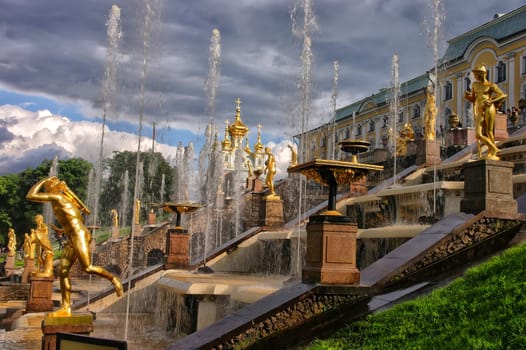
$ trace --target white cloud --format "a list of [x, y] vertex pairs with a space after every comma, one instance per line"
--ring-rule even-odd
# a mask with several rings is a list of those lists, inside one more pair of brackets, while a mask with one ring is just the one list
[[280, 179], [284, 178], [288, 176], [287, 169], [289, 167], [291, 159], [291, 151], [287, 146], [292, 144], [289, 140], [284, 140], [278, 143], [273, 142], [269, 142], [267, 145], [271, 150], [275, 158], [276, 162], [277, 170], [275, 178]]
[[[2, 152], [0, 158], [0, 174], [15, 173], [30, 167], [36, 167], [45, 159], [53, 159], [56, 155], [60, 158], [79, 157], [94, 163], [98, 160], [100, 150], [101, 124], [87, 121], [75, 122], [66, 117], [55, 115], [48, 111], [33, 112], [11, 105], [0, 106], [0, 128], [2, 128], [2, 134], [10, 135], [2, 139]], [[117, 132], [105, 128], [104, 157], [109, 157], [115, 151], [136, 151], [138, 146], [137, 135], [125, 132]], [[176, 152], [176, 147], [158, 143], [155, 150], [162, 153], [167, 159]], [[143, 137], [141, 150], [144, 151], [151, 147], [152, 142], [150, 138]]]

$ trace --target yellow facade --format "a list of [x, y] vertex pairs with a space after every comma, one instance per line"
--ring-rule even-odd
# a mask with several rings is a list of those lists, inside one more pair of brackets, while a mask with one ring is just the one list
[[496, 16], [488, 22], [448, 41], [448, 48], [436, 67], [438, 79], [434, 79], [435, 67], [415, 78], [400, 84], [399, 103], [400, 116], [395, 123], [389, 100], [393, 92], [391, 88], [380, 89], [378, 93], [337, 110], [335, 120], [298, 136], [300, 154], [304, 162], [316, 158], [341, 159], [347, 157], [338, 150], [337, 142], [350, 138], [371, 141], [370, 151], [381, 149], [392, 151], [393, 134], [397, 135], [406, 123], [411, 123], [417, 139], [423, 135], [424, 117], [423, 113], [426, 101], [425, 90], [434, 81], [438, 81], [436, 89], [437, 111], [436, 130], [438, 140], [448, 126], [448, 119], [451, 114], [459, 115], [462, 128], [473, 126], [471, 104], [463, 98], [474, 79], [471, 70], [477, 66], [484, 63], [488, 71], [488, 80], [496, 83], [508, 95], [502, 111], [506, 113], [514, 107], [521, 109], [521, 123], [525, 123], [526, 101], [526, 25], [526, 5], [504, 15]]

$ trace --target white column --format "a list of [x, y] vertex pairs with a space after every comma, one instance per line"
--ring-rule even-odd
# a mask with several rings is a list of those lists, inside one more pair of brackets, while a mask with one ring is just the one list
[[518, 98], [516, 101], [515, 92], [515, 76], [516, 72], [515, 67], [515, 53], [511, 53], [508, 57], [508, 62], [507, 66], [508, 72], [507, 78], [509, 83], [508, 100], [508, 103], [505, 105], [511, 110], [512, 107], [519, 107], [517, 106]]

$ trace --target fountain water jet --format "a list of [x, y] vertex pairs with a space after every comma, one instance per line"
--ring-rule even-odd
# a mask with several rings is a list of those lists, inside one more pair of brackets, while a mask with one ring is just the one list
[[[109, 17], [106, 23], [107, 27], [107, 33], [108, 45], [105, 64], [104, 74], [102, 86], [103, 112], [99, 150], [99, 155], [96, 167], [95, 174], [93, 198], [93, 216], [92, 221], [93, 235], [95, 235], [98, 222], [98, 217], [99, 201], [101, 188], [104, 151], [104, 142], [106, 125], [107, 113], [112, 109], [113, 105], [112, 101], [116, 92], [116, 74], [119, 54], [118, 51], [119, 41], [122, 36], [120, 21], [120, 8], [113, 4], [109, 12]], [[88, 306], [90, 301], [90, 294], [88, 291]], [[93, 259], [94, 250], [92, 250], [92, 261]], [[89, 278], [91, 283], [92, 276], [90, 274]]]
[[[156, 19], [160, 22], [160, 4], [152, 0], [147, 0], [144, 5], [142, 20], [143, 55], [140, 85], [139, 116], [137, 135], [137, 151], [135, 175], [134, 193], [133, 197], [136, 203], [140, 203], [141, 188], [140, 180], [142, 168], [141, 155], [142, 132], [145, 106], [145, 89], [147, 70], [149, 63], [149, 46], [154, 27], [154, 23]], [[134, 230], [132, 229], [130, 240], [129, 261], [129, 270], [132, 275], [133, 273]], [[127, 292], [127, 299], [125, 329], [124, 339], [127, 340], [128, 334], [128, 328], [130, 296], [131, 292]], [[133, 217], [132, 221], [134, 224], [139, 222], [139, 216], [140, 210], [133, 210]], [[128, 290], [131, 291], [131, 277], [128, 283]]]
[[[302, 163], [309, 159], [307, 152], [308, 148], [306, 144], [306, 133], [310, 113], [311, 95], [311, 71], [312, 65], [311, 32], [318, 31], [318, 26], [315, 14], [312, 9], [312, 0], [299, 0], [294, 2], [290, 15], [292, 24], [292, 34], [303, 39], [303, 48], [301, 57], [302, 65], [302, 71], [299, 78], [299, 84], [301, 96], [301, 104], [300, 108], [301, 126], [300, 132], [301, 138], [300, 144], [302, 149], [298, 150], [298, 161]], [[303, 203], [306, 196], [306, 180], [300, 177], [298, 200], [298, 220], [302, 215], [307, 203]], [[298, 240], [297, 260], [298, 264], [297, 269], [297, 275], [301, 274], [300, 257], [300, 232], [301, 222], [298, 221]], [[301, 28], [296, 22], [296, 15], [299, 7], [303, 8], [303, 25]]]
[[392, 59], [392, 71], [391, 94], [390, 106], [392, 121], [392, 133], [393, 165], [393, 180], [394, 178], [393, 186], [396, 186], [397, 160], [397, 127], [399, 112], [399, 97], [400, 93], [399, 74], [399, 59], [397, 54], [393, 54]]
[[336, 110], [338, 91], [338, 84], [340, 68], [339, 61], [335, 60], [333, 63], [334, 70], [333, 85], [333, 89], [331, 97], [332, 109], [332, 134], [333, 136], [331, 146], [332, 150], [331, 159], [336, 160], [336, 149], [335, 145], [336, 135]]

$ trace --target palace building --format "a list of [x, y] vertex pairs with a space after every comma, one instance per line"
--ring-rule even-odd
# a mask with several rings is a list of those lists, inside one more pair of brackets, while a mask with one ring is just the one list
[[488, 22], [449, 40], [447, 50], [436, 66], [416, 77], [399, 84], [399, 103], [398, 115], [394, 119], [390, 101], [394, 92], [391, 87], [380, 88], [379, 92], [336, 110], [334, 121], [322, 125], [296, 137], [304, 160], [323, 158], [347, 159], [347, 155], [341, 152], [338, 147], [338, 142], [347, 139], [369, 140], [371, 147], [359, 157], [362, 162], [378, 163], [384, 161], [394, 149], [393, 145], [408, 135], [415, 139], [423, 139], [425, 134], [424, 112], [426, 105], [426, 89], [434, 89], [437, 103], [436, 128], [436, 139], [443, 150], [459, 141], [448, 136], [448, 131], [453, 128], [465, 131], [463, 141], [466, 145], [475, 141], [472, 130], [473, 120], [472, 104], [463, 97], [474, 79], [472, 69], [482, 64], [488, 70], [488, 80], [497, 84], [507, 96], [506, 102], [501, 108], [506, 124], [503, 129], [511, 130], [525, 124], [526, 104], [526, 5], [505, 14], [497, 14]]

